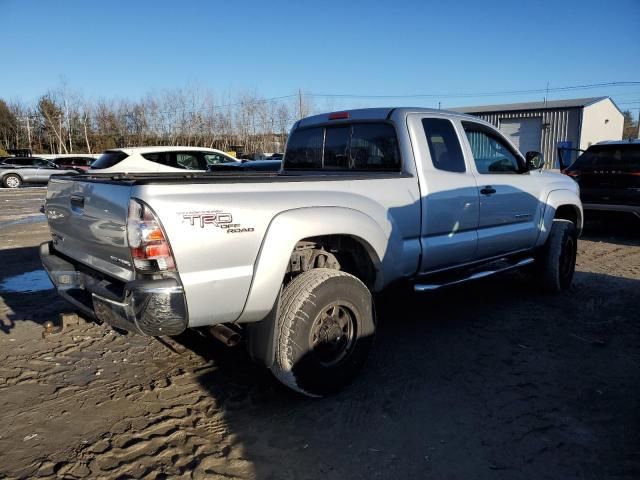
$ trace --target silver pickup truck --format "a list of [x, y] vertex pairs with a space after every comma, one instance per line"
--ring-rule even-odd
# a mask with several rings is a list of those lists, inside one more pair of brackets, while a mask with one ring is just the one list
[[397, 281], [411, 282], [416, 291], [425, 291], [529, 265], [534, 278], [548, 290], [558, 292], [570, 287], [583, 215], [577, 184], [569, 177], [541, 170], [542, 158], [536, 151], [523, 156], [494, 127], [473, 117], [429, 108], [354, 109], [301, 119], [292, 128], [281, 171], [272, 173], [89, 174], [50, 180], [45, 208], [53, 240], [41, 246], [42, 262], [61, 295], [82, 312], [118, 330], [155, 336], [176, 335], [188, 328], [209, 327], [218, 338], [230, 340], [241, 333], [251, 356], [266, 365], [283, 384], [308, 395], [321, 396], [336, 390], [351, 380], [362, 366], [371, 347], [376, 328], [372, 294]]

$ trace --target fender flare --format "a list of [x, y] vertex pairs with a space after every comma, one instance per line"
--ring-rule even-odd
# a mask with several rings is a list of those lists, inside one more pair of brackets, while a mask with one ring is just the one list
[[400, 262], [392, 262], [393, 258], [400, 258], [402, 243], [397, 229], [389, 217], [385, 225], [381, 225], [372, 218], [360, 211], [343, 207], [307, 207], [281, 212], [272, 219], [265, 235], [255, 263], [253, 277], [245, 305], [241, 314], [236, 321], [240, 323], [246, 323], [259, 321], [266, 317], [272, 309], [278, 297], [283, 279], [293, 250], [297, 242], [305, 238], [328, 235], [348, 235], [361, 242], [370, 256], [376, 271], [374, 290], [379, 290], [390, 280], [399, 276]]
[[584, 217], [582, 205], [578, 194], [570, 189], [559, 189], [550, 191], [547, 197], [543, 214], [540, 222], [539, 229], [540, 233], [537, 240], [536, 247], [544, 245], [550, 233], [551, 228], [556, 211], [562, 206], [569, 206], [575, 208], [577, 219], [576, 230], [580, 236], [583, 227]]

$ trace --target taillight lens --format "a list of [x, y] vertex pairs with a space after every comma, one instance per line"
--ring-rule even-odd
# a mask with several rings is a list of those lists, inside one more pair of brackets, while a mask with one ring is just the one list
[[131, 199], [129, 205], [127, 228], [127, 238], [136, 270], [146, 273], [175, 270], [175, 263], [171, 249], [161, 225], [153, 211], [145, 204], [139, 200]]

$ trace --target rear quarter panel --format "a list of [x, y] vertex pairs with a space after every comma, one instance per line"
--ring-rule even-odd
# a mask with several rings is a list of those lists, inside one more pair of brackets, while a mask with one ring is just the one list
[[[396, 272], [385, 277], [411, 275], [415, 273], [420, 255], [419, 237], [420, 231], [418, 180], [412, 176], [394, 178], [357, 180], [217, 183], [213, 184], [150, 184], [133, 187], [132, 196], [147, 202], [160, 218], [169, 240], [187, 297], [190, 327], [235, 321], [241, 317], [251, 289], [258, 258], [277, 257], [277, 271], [266, 283], [275, 283], [272, 301], [262, 299], [261, 308], [253, 307], [250, 318], [245, 316], [241, 321], [257, 321], [266, 315], [273, 305], [293, 243], [308, 236], [336, 232], [336, 226], [325, 216], [314, 215], [314, 208], [336, 207], [352, 209], [369, 218], [390, 238], [397, 238], [398, 245], [381, 252], [383, 262], [394, 265]], [[306, 222], [276, 224], [281, 242], [270, 242], [266, 250], [261, 248], [274, 219], [283, 212], [305, 209]], [[265, 290], [259, 287], [255, 293], [259, 294]], [[212, 216], [223, 220], [216, 223]], [[203, 214], [209, 219], [202, 223]]]

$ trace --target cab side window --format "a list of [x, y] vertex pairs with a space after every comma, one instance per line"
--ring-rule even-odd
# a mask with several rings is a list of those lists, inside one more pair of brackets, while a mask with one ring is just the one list
[[438, 118], [424, 118], [422, 122], [428, 145], [433, 165], [436, 169], [451, 172], [465, 172], [466, 168], [461, 147], [453, 125], [449, 120]]
[[476, 167], [480, 174], [516, 174], [521, 172], [523, 168], [517, 156], [505, 142], [480, 125], [476, 125], [469, 122], [463, 122], [466, 135], [469, 142]]

